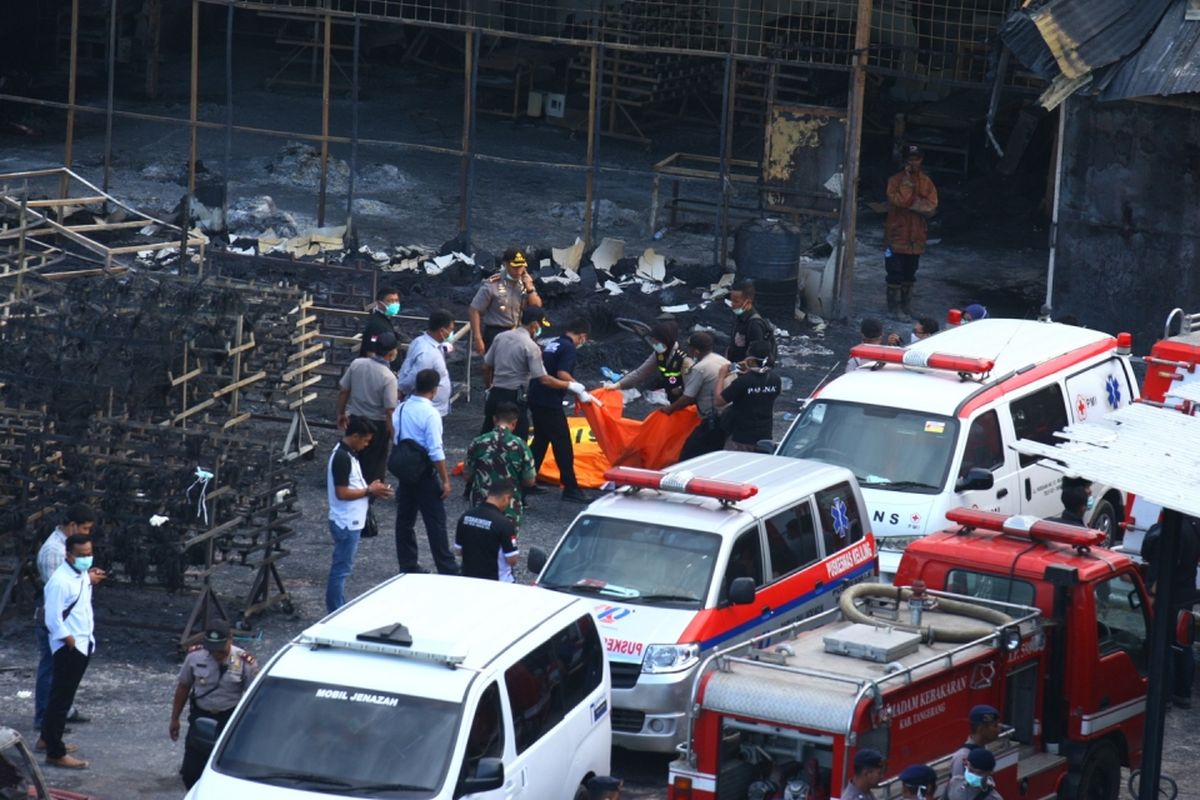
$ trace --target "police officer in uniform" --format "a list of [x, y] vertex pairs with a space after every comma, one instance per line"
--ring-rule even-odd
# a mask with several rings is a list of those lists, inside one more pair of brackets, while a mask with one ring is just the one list
[[995, 768], [995, 756], [985, 747], [977, 747], [969, 753], [963, 774], [950, 780], [947, 797], [951, 800], [1002, 800], [1001, 796], [996, 792], [992, 776]]
[[669, 402], [675, 402], [683, 395], [684, 377], [693, 365], [693, 360], [677, 342], [678, 326], [674, 321], [660, 320], [652, 326], [646, 339], [653, 351], [641, 365], [615, 382], [607, 382], [602, 387], [608, 389], [626, 389], [647, 386], [653, 389], [664, 389]]
[[479, 288], [468, 309], [476, 354], [483, 355], [499, 333], [517, 328], [521, 325], [521, 314], [528, 307], [542, 308], [542, 301], [534, 282], [527, 270], [528, 264], [525, 254], [517, 248], [510, 248], [503, 254], [503, 267], [499, 273], [486, 279]]
[[871, 790], [877, 786], [883, 777], [885, 760], [883, 755], [879, 751], [865, 747], [856, 753], [853, 760], [853, 776], [842, 791], [840, 795], [840, 800], [875, 800]]
[[[233, 644], [229, 626], [226, 622], [218, 620], [211, 623], [205, 632], [202, 643], [193, 647], [183, 662], [175, 691], [169, 728], [170, 738], [175, 742], [179, 737], [180, 717], [185, 701], [189, 702], [189, 728], [198, 716], [217, 719], [218, 733], [223, 729], [244, 692], [252, 682], [259, 669], [258, 663], [252, 655]], [[185, 738], [185, 753], [180, 773], [186, 787], [190, 789], [199, 778], [209, 755], [209, 751], [191, 745]]]
[[899, 775], [898, 779], [901, 785], [901, 797], [905, 800], [932, 800], [938, 780], [936, 771], [925, 764], [908, 765]]
[[986, 704], [980, 704], [972, 707], [968, 715], [969, 735], [964, 744], [952, 754], [950, 764], [950, 778], [960, 777], [963, 775], [969, 754], [975, 749], [984, 747], [998, 739], [1001, 732], [1000, 712], [994, 707]]

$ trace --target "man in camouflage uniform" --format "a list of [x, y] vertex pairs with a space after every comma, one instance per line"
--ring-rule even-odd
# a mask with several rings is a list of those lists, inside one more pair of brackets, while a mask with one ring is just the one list
[[[180, 717], [185, 701], [190, 701], [189, 726], [200, 716], [217, 719], [218, 735], [228, 722], [236, 705], [259, 671], [257, 660], [246, 651], [233, 645], [229, 626], [225, 621], [217, 620], [210, 624], [204, 635], [203, 642], [190, 650], [182, 666], [175, 691], [169, 728], [170, 738], [175, 742], [179, 737]], [[186, 787], [190, 789], [199, 779], [209, 755], [208, 750], [193, 746], [185, 740], [185, 752], [180, 774]]]
[[[513, 432], [519, 417], [519, 409], [514, 403], [500, 403], [493, 418], [494, 429], [475, 438], [468, 447], [463, 474], [469, 485], [471, 505], [478, 505], [486, 500], [490, 486], [498, 480], [505, 479], [512, 481], [515, 486], [530, 487], [535, 484], [536, 474], [532, 453], [526, 443]], [[521, 494], [518, 490], [514, 495], [513, 500], [506, 513], [516, 525], [519, 533], [523, 509]]]

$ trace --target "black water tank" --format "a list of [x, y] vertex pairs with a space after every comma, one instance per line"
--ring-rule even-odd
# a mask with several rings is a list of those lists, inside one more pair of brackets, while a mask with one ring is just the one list
[[739, 278], [754, 279], [756, 287], [756, 307], [768, 317], [791, 317], [796, 307], [798, 284], [799, 262], [805, 238], [799, 227], [784, 220], [768, 218], [746, 222], [740, 226], [735, 233], [734, 256]]

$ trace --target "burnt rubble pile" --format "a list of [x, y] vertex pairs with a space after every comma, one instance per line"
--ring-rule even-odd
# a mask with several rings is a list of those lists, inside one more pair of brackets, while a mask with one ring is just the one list
[[[111, 575], [135, 583], [199, 590], [196, 613], [211, 617], [211, 578], [220, 567], [237, 564], [252, 568], [251, 586], [238, 613], [247, 617], [287, 597], [277, 570], [294, 516], [295, 488], [279, 446], [240, 432], [254, 412], [291, 412], [302, 419], [305, 390], [297, 370], [312, 362], [298, 348], [321, 334], [306, 318], [313, 301], [300, 290], [210, 276], [206, 279], [130, 271], [123, 274], [55, 281], [38, 299], [37, 313], [23, 313], [19, 304], [0, 332], [0, 551], [24, 565], [10, 580], [20, 586], [40, 542], [55, 522], [53, 508], [84, 501], [98, 509], [98, 544]], [[15, 596], [33, 596], [27, 583]]]

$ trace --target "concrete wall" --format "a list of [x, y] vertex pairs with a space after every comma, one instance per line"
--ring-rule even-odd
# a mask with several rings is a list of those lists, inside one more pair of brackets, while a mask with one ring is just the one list
[[1152, 340], [1160, 336], [1166, 313], [1178, 305], [1188, 312], [1200, 311], [1200, 225], [1196, 224], [1200, 203], [1200, 112], [1139, 102], [1101, 103], [1078, 97], [1069, 100], [1064, 152], [1064, 171], [1060, 202], [1060, 231], [1053, 303], [1057, 315], [1073, 313], [1087, 326], [1110, 331], [1129, 330], [1135, 334], [1135, 352], [1145, 352]]

